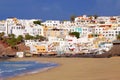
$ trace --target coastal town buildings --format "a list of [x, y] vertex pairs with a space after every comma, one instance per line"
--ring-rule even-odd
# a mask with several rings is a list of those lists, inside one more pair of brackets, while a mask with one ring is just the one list
[[40, 25], [34, 24], [33, 21], [37, 21], [37, 19], [28, 20], [24, 20], [15, 18], [9, 18], [3, 21], [0, 21], [0, 32], [4, 32], [7, 37], [9, 33], [10, 34], [15, 34], [15, 36], [23, 35], [24, 37], [25, 34], [29, 34], [34, 36], [37, 35], [43, 35], [43, 27]]
[[[33, 53], [39, 54], [40, 53], [54, 52], [61, 53], [79, 53], [86, 49], [88, 50], [101, 48], [111, 48], [112, 45], [111, 44], [112, 41], [116, 40], [116, 36], [120, 34], [120, 17], [118, 16], [90, 16], [82, 15], [84, 16], [79, 16], [75, 18], [75, 21], [67, 21], [51, 20], [47, 20], [41, 23], [41, 25], [33, 23], [35, 22], [33, 21], [42, 21], [38, 19], [33, 19], [29, 20], [13, 18], [8, 18], [5, 20], [0, 21], [0, 33], [4, 32], [6, 37], [7, 36], [10, 34], [15, 34], [16, 37], [20, 35], [24, 36], [27, 34], [34, 36], [39, 35], [44, 36], [49, 40], [45, 41], [33, 40], [25, 40], [25, 45], [30, 47], [30, 52]], [[78, 36], [81, 38], [77, 38], [74, 36], [69, 35], [70, 32], [77, 32], [81, 35]], [[107, 44], [110, 43], [110, 45]]]

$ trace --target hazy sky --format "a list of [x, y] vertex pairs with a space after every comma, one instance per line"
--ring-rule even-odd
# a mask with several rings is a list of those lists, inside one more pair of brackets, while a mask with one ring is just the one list
[[29, 19], [34, 18], [46, 20], [51, 20], [49, 19], [58, 20], [68, 20], [72, 14], [73, 15], [79, 16], [84, 14], [89, 15], [95, 15], [93, 14], [108, 16], [116, 15], [120, 15], [120, 0], [0, 0], [0, 19], [6, 19], [8, 17], [15, 17], [23, 19]]

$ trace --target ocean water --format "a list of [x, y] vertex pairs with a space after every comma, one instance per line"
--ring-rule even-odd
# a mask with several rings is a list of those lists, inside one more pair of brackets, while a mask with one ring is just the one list
[[29, 61], [20, 61], [16, 62], [12, 61], [4, 61], [0, 62], [0, 80], [3, 80], [7, 78], [16, 76], [21, 75], [32, 73], [37, 73], [38, 71], [42, 71], [43, 70], [52, 68], [58, 66], [58, 64], [54, 63], [41, 63], [43, 62], [39, 63], [41, 62]]

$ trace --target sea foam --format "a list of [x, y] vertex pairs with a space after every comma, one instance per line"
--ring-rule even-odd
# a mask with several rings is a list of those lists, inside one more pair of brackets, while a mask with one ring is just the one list
[[58, 66], [58, 64], [54, 63], [45, 63], [41, 62], [41, 63], [33, 61], [18, 61], [16, 62], [12, 61], [3, 61], [5, 62], [0, 62], [0, 80], [3, 80], [5, 78], [14, 77], [15, 76], [27, 74], [31, 74], [46, 70], [47, 70], [54, 67]]

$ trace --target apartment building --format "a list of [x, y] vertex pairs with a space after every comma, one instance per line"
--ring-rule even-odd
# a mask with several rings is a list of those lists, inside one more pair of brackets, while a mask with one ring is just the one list
[[39, 40], [25, 40], [25, 45], [30, 47], [30, 53], [35, 54], [40, 54], [48, 52], [48, 46], [47, 42], [42, 41], [44, 42], [39, 42]]
[[2, 33], [2, 32], [6, 33], [5, 21], [0, 21], [0, 33]]
[[59, 26], [60, 22], [59, 20], [48, 20], [44, 22], [43, 21], [42, 25], [47, 26], [49, 26], [55, 28]]
[[0, 32], [4, 32], [6, 36], [9, 34], [15, 34], [16, 37], [20, 35], [24, 35], [23, 36], [26, 34], [29, 34], [34, 36], [37, 35], [44, 35], [43, 32], [43, 27], [40, 25], [34, 24], [33, 21], [37, 21], [37, 19], [28, 20], [24, 20], [15, 18], [8, 18], [4, 21], [0, 21]]

